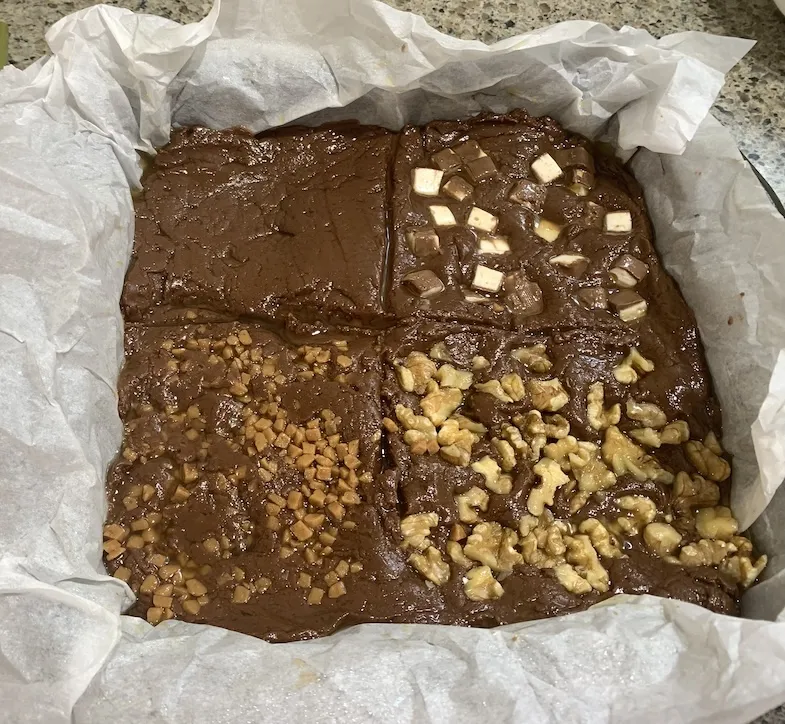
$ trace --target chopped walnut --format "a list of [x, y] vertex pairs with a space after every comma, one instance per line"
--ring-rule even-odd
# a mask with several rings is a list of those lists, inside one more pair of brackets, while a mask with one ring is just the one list
[[612, 425], [607, 429], [602, 447], [602, 456], [604, 460], [611, 468], [617, 476], [628, 473], [640, 481], [649, 480], [669, 484], [673, 482], [674, 478], [673, 474], [663, 469], [654, 458], [646, 454], [642, 448], [637, 445], [620, 431], [618, 427]]
[[547, 380], [539, 380], [533, 379], [528, 381], [528, 388], [532, 401], [533, 406], [538, 410], [555, 412], [568, 403], [569, 397], [558, 379], [554, 378]]
[[567, 550], [566, 556], [568, 563], [573, 564], [577, 573], [586, 579], [593, 589], [602, 592], [608, 592], [610, 583], [608, 573], [601, 563], [588, 535], [580, 534], [566, 538]]
[[541, 483], [532, 490], [527, 501], [527, 508], [531, 514], [539, 516], [543, 513], [546, 505], [552, 506], [556, 489], [570, 481], [557, 462], [549, 458], [543, 458], [534, 467], [534, 472], [541, 478]]
[[570, 433], [570, 424], [561, 414], [554, 414], [545, 417], [544, 420], [545, 424], [544, 431], [547, 438], [560, 439], [565, 438]]
[[615, 378], [619, 383], [626, 384], [632, 384], [638, 381], [640, 375], [654, 371], [654, 364], [649, 360], [642, 356], [636, 347], [632, 347], [626, 357], [614, 368], [613, 373]]
[[474, 444], [479, 441], [478, 435], [467, 429], [462, 429], [459, 420], [452, 418], [446, 421], [441, 427], [438, 432], [437, 439], [440, 445], [445, 447], [454, 446], [470, 454]]
[[591, 494], [587, 491], [577, 491], [569, 499], [569, 512], [574, 515], [578, 512], [585, 506], [589, 499]]
[[459, 447], [456, 443], [440, 448], [439, 452], [440, 456], [448, 462], [456, 466], [465, 467], [469, 464], [471, 457], [471, 453], [462, 447]]
[[395, 365], [396, 373], [399, 385], [405, 392], [413, 392], [415, 383], [413, 374], [408, 368], [402, 365]]
[[601, 522], [595, 519], [587, 519], [582, 522], [579, 527], [579, 531], [584, 534], [588, 535], [593, 546], [600, 555], [606, 558], [619, 558], [624, 557], [614, 537]]
[[468, 371], [456, 369], [452, 364], [445, 364], [440, 366], [436, 374], [436, 378], [442, 387], [447, 387], [456, 388], [460, 390], [466, 390], [471, 387], [473, 380], [473, 374]]
[[725, 573], [738, 582], [742, 587], [747, 588], [755, 581], [762, 572], [766, 565], [768, 560], [766, 555], [761, 555], [754, 564], [749, 556], [735, 556], [724, 560], [720, 568]]
[[573, 474], [578, 484], [580, 491], [589, 494], [600, 490], [604, 490], [612, 487], [616, 482], [617, 478], [615, 473], [606, 466], [604, 462], [595, 455], [591, 456], [587, 462], [576, 465], [576, 461], [580, 460], [576, 454], [572, 453], [569, 458]]
[[[531, 458], [531, 450], [529, 444], [523, 440], [520, 430], [512, 425], [505, 425], [502, 429], [503, 436], [515, 451], [519, 455], [535, 460], [539, 459], [539, 450], [536, 457]], [[545, 445], [545, 439], [543, 435], [542, 444]]]
[[738, 533], [738, 523], [729, 508], [724, 506], [718, 506], [700, 509], [696, 512], [695, 519], [696, 529], [699, 535], [707, 539], [729, 541]]
[[526, 392], [523, 380], [519, 375], [515, 373], [503, 375], [500, 381], [501, 386], [505, 393], [515, 402], [522, 400], [525, 396]]
[[479, 391], [493, 396], [501, 402], [510, 403], [514, 401], [505, 391], [500, 381], [495, 379], [482, 383], [475, 383], [474, 388]]
[[659, 448], [661, 445], [661, 439], [659, 431], [649, 427], [644, 428], [629, 430], [629, 436], [639, 443], [648, 447]]
[[436, 375], [437, 369], [436, 364], [426, 355], [420, 352], [410, 352], [404, 363], [403, 367], [411, 373], [412, 379], [412, 389], [406, 391], [412, 391], [421, 395], [425, 393], [427, 384]]
[[560, 521], [554, 521], [551, 514], [547, 512], [538, 518], [531, 515], [523, 515], [519, 522], [520, 546], [525, 562], [539, 568], [553, 568], [564, 561], [563, 555], [567, 551], [563, 536], [568, 530], [567, 526]]
[[432, 582], [437, 585], [443, 585], [449, 580], [450, 574], [450, 568], [448, 564], [443, 561], [441, 554], [435, 547], [431, 546], [426, 549], [424, 554], [420, 553], [416, 553], [411, 555], [408, 560], [421, 575]]
[[546, 346], [543, 344], [537, 344], [530, 347], [524, 347], [512, 350], [512, 357], [523, 364], [526, 369], [539, 374], [546, 373], [552, 368], [552, 364], [547, 356]]
[[688, 567], [717, 565], [723, 561], [730, 555], [736, 552], [736, 547], [732, 544], [717, 540], [712, 540], [702, 539], [697, 542], [684, 546], [679, 553], [679, 562], [683, 565]]
[[459, 414], [453, 416], [450, 420], [455, 420], [458, 424], [460, 430], [467, 430], [478, 435], [485, 435], [487, 429], [483, 424]]
[[479, 508], [482, 512], [486, 512], [490, 499], [488, 493], [477, 486], [474, 486], [465, 493], [456, 496], [455, 500], [458, 512], [458, 516], [461, 522], [473, 524], [479, 521], [479, 517], [475, 508]]
[[594, 430], [603, 430], [611, 425], [615, 425], [621, 420], [621, 406], [617, 403], [606, 409], [604, 406], [604, 385], [600, 382], [595, 382], [590, 387], [587, 396], [587, 411], [589, 423]]
[[450, 353], [445, 343], [442, 341], [434, 344], [429, 351], [429, 356], [433, 359], [445, 362], [451, 362], [453, 361]]
[[465, 578], [464, 590], [468, 599], [475, 601], [482, 601], [498, 599], [503, 595], [504, 590], [501, 584], [493, 578], [491, 569], [487, 566], [479, 566], [467, 572]]
[[523, 558], [515, 549], [518, 539], [517, 533], [511, 529], [502, 527], [499, 523], [481, 523], [475, 526], [464, 547], [463, 552], [469, 558], [489, 567], [493, 570], [499, 572], [510, 572], [514, 566], [522, 562]]
[[719, 441], [714, 432], [709, 432], [704, 439], [704, 445], [710, 450], [717, 455], [720, 456], [724, 453], [723, 449]]
[[501, 468], [506, 472], [512, 471], [516, 464], [516, 459], [515, 450], [511, 444], [511, 443], [506, 440], [494, 437], [491, 442], [492, 446], [498, 455], [501, 461]]
[[574, 437], [570, 435], [553, 443], [546, 444], [543, 449], [543, 452], [546, 457], [556, 461], [565, 472], [571, 469], [569, 458], [570, 453], [573, 453], [578, 450], [578, 440]]
[[433, 544], [428, 537], [432, 528], [438, 525], [439, 517], [437, 513], [433, 512], [428, 512], [410, 515], [401, 520], [400, 527], [403, 538], [403, 548], [413, 548], [419, 551], [423, 551]]
[[425, 416], [436, 426], [442, 425], [452, 414], [462, 402], [463, 396], [460, 389], [449, 387], [444, 388], [440, 388], [428, 394], [421, 400], [420, 405]]
[[626, 401], [626, 414], [629, 419], [642, 423], [646, 427], [657, 429], [664, 427], [667, 422], [666, 414], [656, 405], [652, 403], [642, 402], [637, 402], [631, 398]]
[[479, 355], [472, 357], [472, 369], [475, 371], [479, 371], [490, 367], [490, 362], [486, 357]]
[[447, 542], [446, 547], [447, 553], [453, 562], [465, 568], [470, 568], [474, 566], [474, 562], [465, 555], [462, 547], [458, 541], [451, 540]]
[[674, 498], [674, 507], [681, 512], [685, 512], [694, 507], [709, 507], [717, 505], [720, 500], [720, 490], [717, 484], [698, 475], [691, 476], [685, 472], [679, 472], [676, 476], [673, 488]]
[[427, 417], [423, 416], [417, 415], [409, 408], [403, 405], [397, 404], [395, 410], [396, 416], [405, 430], [416, 430], [422, 433], [428, 438], [435, 439], [437, 435], [435, 426]]
[[666, 523], [658, 522], [651, 522], [643, 529], [643, 536], [645, 544], [652, 552], [661, 557], [671, 556], [678, 547], [682, 539], [681, 534], [672, 526]]
[[[535, 410], [531, 410], [524, 415], [516, 415], [513, 419], [513, 421], [520, 431], [529, 449], [528, 456], [530, 460], [535, 461], [539, 459], [542, 449], [547, 442], [547, 438], [545, 432], [545, 424], [539, 411]], [[508, 438], [514, 447], [516, 442], [511, 436]]]
[[725, 481], [730, 475], [731, 470], [728, 461], [718, 455], [703, 443], [696, 441], [690, 441], [685, 444], [685, 452], [688, 459], [701, 475], [715, 481]]
[[688, 440], [690, 432], [687, 421], [678, 420], [665, 425], [660, 431], [649, 427], [630, 431], [630, 436], [640, 443], [650, 447], [659, 448], [662, 444], [671, 445], [680, 444]]
[[561, 563], [554, 568], [554, 574], [561, 585], [570, 592], [576, 594], [584, 594], [589, 593], [593, 590], [591, 584], [577, 572], [573, 566], [566, 563]]
[[501, 470], [496, 460], [486, 455], [478, 461], [472, 463], [471, 468], [476, 472], [482, 474], [485, 480], [485, 485], [489, 488], [497, 482], [501, 474]]
[[652, 522], [656, 516], [657, 511], [655, 503], [648, 497], [637, 495], [631, 495], [618, 498], [616, 502], [621, 509], [632, 512], [632, 517], [618, 517], [616, 523], [627, 535], [635, 535], [639, 534], [642, 528]]

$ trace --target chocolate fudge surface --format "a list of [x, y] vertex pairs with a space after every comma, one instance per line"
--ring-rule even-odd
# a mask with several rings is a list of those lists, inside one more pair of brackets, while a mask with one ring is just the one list
[[119, 409], [125, 428], [122, 450], [108, 475], [110, 507], [104, 533], [107, 568], [138, 595], [132, 612], [155, 624], [172, 618], [213, 624], [276, 641], [309, 638], [360, 622], [414, 622], [490, 626], [579, 611], [617, 593], [649, 593], [689, 601], [722, 613], [737, 613], [739, 597], [765, 566], [727, 508], [731, 467], [721, 446], [721, 418], [692, 313], [656, 257], [641, 190], [619, 164], [550, 120], [517, 112], [390, 131], [352, 124], [251, 135], [243, 131], [177, 130], [148, 173], [139, 200], [134, 255], [125, 284], [126, 361], [119, 384]]
[[394, 135], [380, 128], [343, 124], [319, 129], [283, 129], [257, 137], [239, 130], [217, 131], [197, 127], [174, 130], [171, 142], [156, 155], [143, 180], [144, 191], [136, 205], [136, 228], [134, 250], [123, 293], [122, 306], [126, 319], [177, 321], [171, 309], [196, 308], [198, 321], [243, 317], [279, 319], [293, 310], [363, 320], [382, 314], [380, 294], [382, 269], [386, 245], [387, 169], [390, 163]]

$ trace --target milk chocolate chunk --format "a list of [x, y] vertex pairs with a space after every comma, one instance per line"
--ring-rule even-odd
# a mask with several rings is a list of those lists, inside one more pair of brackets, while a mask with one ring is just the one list
[[491, 158], [486, 155], [468, 162], [466, 165], [467, 171], [474, 181], [478, 183], [497, 175], [497, 169]]
[[520, 323], [527, 318], [541, 313], [544, 308], [542, 289], [538, 284], [528, 279], [519, 272], [505, 276], [504, 285], [505, 300], [511, 310], [516, 323]]
[[640, 295], [633, 291], [625, 289], [614, 293], [609, 298], [610, 305], [614, 312], [624, 321], [632, 321], [640, 318], [646, 315], [647, 309], [647, 302]]
[[406, 237], [410, 248], [415, 255], [419, 257], [426, 257], [435, 255], [440, 253], [440, 241], [438, 235], [434, 229], [429, 227], [425, 227], [420, 229], [414, 229], [406, 233]]
[[594, 173], [585, 169], [579, 168], [572, 168], [569, 173], [568, 185], [571, 191], [579, 196], [586, 196], [590, 192], [594, 185], [595, 181]]
[[646, 276], [648, 274], [649, 268], [647, 264], [641, 260], [629, 254], [622, 255], [615, 263], [614, 267], [623, 269], [631, 274], [639, 282], [643, 280]]
[[473, 188], [471, 184], [470, 184], [460, 176], [453, 176], [443, 185], [442, 189], [443, 193], [460, 202], [467, 198], [472, 194]]
[[581, 254], [569, 253], [554, 256], [549, 259], [550, 264], [560, 267], [568, 271], [572, 276], [579, 277], [585, 272], [589, 265], [589, 259]]
[[456, 146], [452, 149], [462, 160], [465, 163], [479, 159], [485, 156], [485, 153], [476, 141], [470, 140]]
[[421, 298], [430, 298], [443, 292], [445, 288], [444, 284], [435, 273], [429, 270], [421, 270], [406, 275], [403, 279], [403, 283], [408, 290], [413, 294]]
[[591, 310], [603, 310], [608, 308], [608, 294], [607, 290], [601, 287], [582, 288], [577, 292], [577, 296], [584, 307]]
[[577, 147], [552, 151], [551, 155], [560, 167], [564, 169], [572, 167], [578, 167], [587, 170], [593, 174], [595, 169], [594, 159], [592, 155], [588, 150], [581, 146]]
[[547, 187], [544, 186], [527, 179], [523, 179], [516, 182], [509, 195], [510, 200], [520, 204], [529, 209], [536, 214], [541, 213], [546, 199], [547, 191]]
[[452, 172], [458, 170], [462, 164], [462, 159], [451, 149], [448, 148], [433, 154], [432, 159], [435, 165], [444, 172]]

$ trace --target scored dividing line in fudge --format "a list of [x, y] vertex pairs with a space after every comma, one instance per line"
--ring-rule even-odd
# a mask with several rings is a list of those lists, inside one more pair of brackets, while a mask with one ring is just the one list
[[402, 131], [395, 158], [392, 216], [394, 250], [390, 304], [397, 317], [420, 314], [441, 319], [483, 323], [510, 329], [541, 329], [550, 327], [585, 326], [621, 329], [648, 315], [683, 314], [686, 307], [671, 282], [662, 272], [651, 244], [651, 233], [640, 188], [616, 161], [596, 154], [584, 140], [563, 130], [550, 118], [532, 118], [520, 111], [503, 116], [483, 116], [465, 121], [437, 121], [422, 127], [407, 127]]
[[372, 340], [310, 340], [307, 346], [295, 346], [258, 327], [234, 324], [175, 327], [129, 327], [126, 342], [127, 361], [119, 384], [119, 403], [125, 429], [122, 453], [108, 474], [110, 505], [104, 548], [110, 572], [128, 583], [139, 598], [132, 611], [153, 623], [172, 618], [209, 623], [274, 640], [287, 640], [329, 633], [340, 625], [375, 620], [432, 616], [438, 601], [406, 561], [406, 555], [385, 529], [399, 526], [391, 480], [380, 474], [379, 364]]
[[134, 249], [121, 302], [127, 320], [178, 321], [177, 310], [190, 310], [179, 318], [210, 321], [217, 316], [280, 319], [294, 311], [302, 316], [333, 315], [345, 319], [365, 321], [382, 314], [381, 283], [386, 241], [387, 175], [394, 135], [376, 127], [343, 124], [321, 129], [287, 128], [256, 137], [239, 129], [220, 131], [198, 128], [176, 129], [169, 144], [158, 152], [143, 180], [143, 193], [136, 202], [136, 227]]
[[737, 612], [739, 594], [753, 581], [766, 561], [755, 557], [727, 507], [730, 467], [716, 439], [720, 418], [697, 346], [674, 358], [649, 338], [604, 336], [575, 330], [543, 334], [510, 335], [502, 331], [422, 323], [392, 332], [386, 341], [382, 388], [390, 451], [399, 480], [402, 541], [412, 552], [411, 563], [427, 579], [443, 587], [451, 608], [474, 612], [478, 620], [504, 623], [582, 608], [616, 592], [649, 593], [678, 598], [724, 612]]

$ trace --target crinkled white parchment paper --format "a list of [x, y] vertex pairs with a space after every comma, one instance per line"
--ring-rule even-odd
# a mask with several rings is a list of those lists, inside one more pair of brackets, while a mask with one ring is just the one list
[[[87, 722], [426, 721], [684, 721], [743, 722], [785, 700], [785, 623], [773, 623], [785, 606], [785, 491], [775, 494], [785, 469], [785, 228], [724, 129], [706, 115], [728, 69], [750, 48], [750, 42], [686, 32], [657, 40], [643, 31], [574, 21], [486, 46], [441, 35], [415, 16], [366, 0], [224, 0], [200, 23], [187, 26], [102, 5], [60, 20], [47, 36], [55, 57], [0, 73], [0, 669], [0, 717], [5, 721]], [[124, 584], [103, 575], [100, 558], [104, 473], [121, 440], [114, 385], [123, 354], [118, 300], [132, 239], [133, 212], [130, 193], [141, 177], [135, 153], [166, 142], [170, 122], [249, 126], [257, 131], [304, 117], [311, 123], [350, 117], [390, 126], [518, 106], [554, 116], [577, 132], [611, 138], [633, 156], [633, 169], [645, 186], [663, 257], [697, 313], [726, 420], [725, 444], [736, 455], [735, 509], [744, 525], [752, 523], [771, 559], [768, 579], [745, 597], [747, 619], [729, 619], [677, 601], [623, 597], [579, 615], [492, 630], [420, 626], [363, 625], [322, 640], [277, 646], [210, 627], [171, 622], [153, 629], [142, 620], [119, 615], [132, 598]]]

